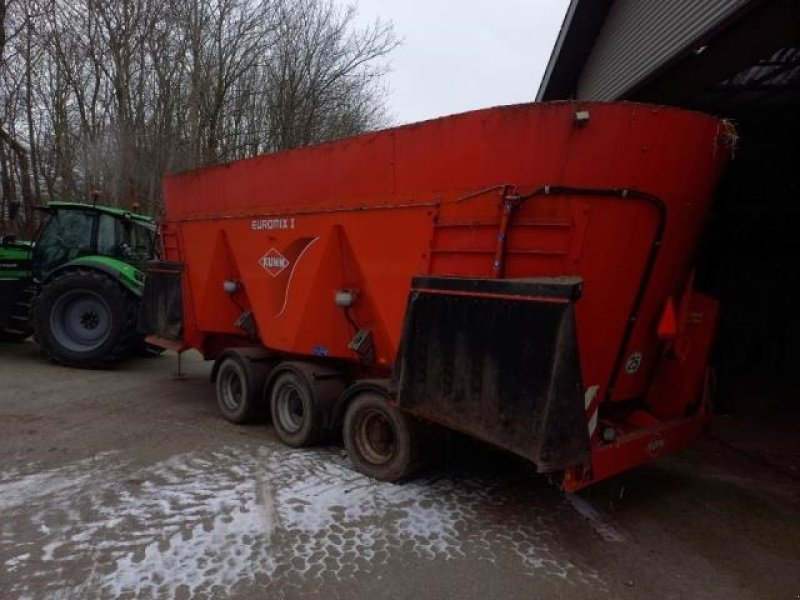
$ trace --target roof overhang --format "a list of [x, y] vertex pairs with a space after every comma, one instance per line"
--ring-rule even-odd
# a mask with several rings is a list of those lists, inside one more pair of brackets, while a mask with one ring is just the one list
[[571, 0], [537, 94], [536, 101], [560, 100], [574, 97], [578, 79], [602, 25], [612, 4], [612, 0]]
[[[730, 114], [753, 108], [793, 106], [800, 102], [800, 2], [796, 0], [752, 0], [734, 15], [689, 44], [679, 53], [634, 86], [621, 92], [617, 98], [687, 107], [722, 114]], [[572, 98], [576, 96], [577, 83], [613, 1], [572, 0], [537, 96], [538, 101]]]

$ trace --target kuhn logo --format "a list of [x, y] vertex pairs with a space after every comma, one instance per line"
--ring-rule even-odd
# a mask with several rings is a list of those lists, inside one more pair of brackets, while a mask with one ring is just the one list
[[290, 261], [283, 256], [280, 252], [272, 248], [259, 259], [259, 263], [271, 276], [276, 277], [289, 266]]

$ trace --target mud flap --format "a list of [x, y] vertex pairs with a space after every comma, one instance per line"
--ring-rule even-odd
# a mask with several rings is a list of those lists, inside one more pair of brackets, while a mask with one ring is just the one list
[[183, 271], [183, 263], [165, 262], [152, 262], [147, 264], [145, 285], [140, 310], [138, 329], [141, 334], [153, 334], [165, 340], [174, 341], [181, 341], [183, 333], [183, 317], [181, 280]]
[[450, 277], [419, 277], [414, 280], [408, 303], [401, 347], [394, 375], [394, 385], [399, 406], [413, 414], [501, 447], [535, 462], [540, 472], [557, 470], [589, 459], [590, 446], [585, 416], [573, 304], [579, 297], [583, 280], [575, 277], [488, 280]]

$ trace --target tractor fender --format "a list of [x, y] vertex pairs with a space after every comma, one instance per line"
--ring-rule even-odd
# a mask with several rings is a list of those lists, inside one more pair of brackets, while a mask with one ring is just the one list
[[60, 273], [77, 268], [88, 268], [102, 272], [108, 275], [137, 297], [142, 297], [145, 277], [143, 272], [130, 264], [114, 258], [103, 256], [82, 256], [62, 265], [48, 273], [42, 284], [45, 283]]

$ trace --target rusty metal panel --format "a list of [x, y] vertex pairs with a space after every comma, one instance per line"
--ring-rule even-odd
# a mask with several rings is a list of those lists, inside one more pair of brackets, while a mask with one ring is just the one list
[[584, 100], [609, 100], [622, 98], [651, 74], [680, 53], [701, 43], [702, 36], [719, 25], [753, 0], [670, 0], [666, 1], [648, 0], [617, 0], [613, 4], [581, 73], [577, 87], [577, 98]]
[[497, 280], [426, 277], [416, 279], [410, 296], [400, 361], [395, 373], [399, 407], [414, 414], [506, 449], [533, 461], [543, 473], [579, 463], [589, 456], [589, 437], [585, 418], [580, 369], [574, 323], [574, 304], [583, 282], [577, 277], [516, 280]]

